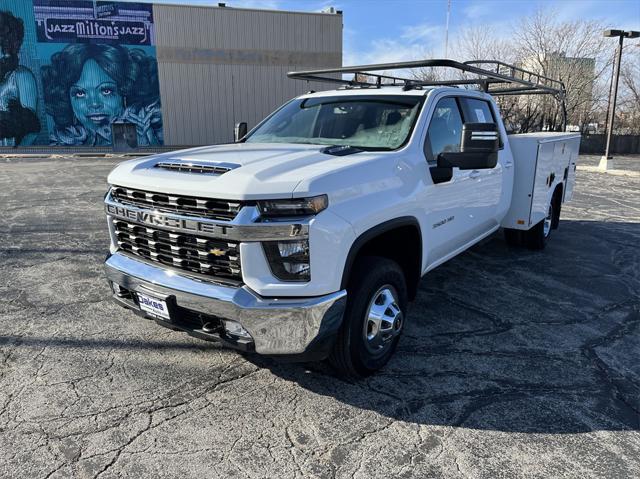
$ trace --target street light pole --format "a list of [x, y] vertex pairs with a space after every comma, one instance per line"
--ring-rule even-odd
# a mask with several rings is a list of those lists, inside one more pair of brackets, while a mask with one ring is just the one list
[[619, 37], [619, 42], [615, 62], [615, 72], [612, 77], [612, 84], [610, 92], [613, 91], [613, 95], [610, 94], [609, 99], [608, 119], [606, 141], [605, 152], [600, 161], [599, 169], [604, 170], [614, 169], [613, 158], [610, 154], [610, 149], [615, 113], [620, 72], [624, 38], [635, 38], [640, 37], [640, 32], [635, 31], [613, 30], [607, 30], [603, 33], [605, 37]]

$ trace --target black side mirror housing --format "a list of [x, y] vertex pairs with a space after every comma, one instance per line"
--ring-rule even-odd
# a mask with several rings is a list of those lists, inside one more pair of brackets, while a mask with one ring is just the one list
[[246, 136], [248, 130], [247, 123], [245, 122], [240, 122], [235, 124], [234, 129], [234, 142], [238, 142]]
[[454, 166], [462, 170], [479, 169], [491, 169], [497, 165], [498, 153], [500, 146], [500, 136], [497, 125], [493, 123], [465, 123], [463, 126], [460, 152], [445, 152], [438, 154], [436, 160], [437, 166], [429, 168], [434, 184], [447, 182], [451, 180]]
[[464, 123], [462, 133], [461, 152], [480, 152], [492, 154], [497, 154], [500, 146], [499, 140], [500, 136], [496, 123]]
[[473, 169], [485, 169], [494, 168], [497, 163], [499, 144], [499, 134], [496, 123], [465, 123], [463, 126], [460, 152], [450, 152], [440, 153], [437, 158], [437, 166], [441, 168], [450, 168], [457, 167], [462, 170]]

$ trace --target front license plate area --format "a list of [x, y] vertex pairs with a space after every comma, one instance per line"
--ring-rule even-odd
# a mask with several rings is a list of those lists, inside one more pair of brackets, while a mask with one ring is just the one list
[[166, 299], [161, 299], [145, 293], [137, 292], [138, 302], [141, 309], [142, 310], [152, 315], [163, 319], [170, 320], [171, 318], [169, 308]]

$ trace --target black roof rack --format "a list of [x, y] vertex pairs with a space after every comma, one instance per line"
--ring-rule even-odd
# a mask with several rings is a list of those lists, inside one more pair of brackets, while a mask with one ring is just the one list
[[[503, 62], [492, 60], [480, 60], [461, 62], [448, 59], [431, 59], [427, 60], [354, 66], [328, 69], [293, 72], [288, 73], [288, 78], [313, 81], [337, 83], [346, 87], [375, 88], [386, 86], [401, 86], [406, 90], [428, 86], [445, 86], [478, 85], [483, 91], [492, 95], [522, 95], [551, 94], [561, 103], [563, 116], [566, 122], [566, 109], [565, 105], [566, 91], [563, 82]], [[385, 72], [393, 70], [408, 70], [432, 67], [449, 68], [463, 73], [462, 78], [446, 80], [423, 80], [390, 75]], [[353, 73], [353, 79], [342, 78], [342, 74]], [[373, 82], [366, 81], [369, 77]], [[372, 73], [382, 71], [386, 73]]]

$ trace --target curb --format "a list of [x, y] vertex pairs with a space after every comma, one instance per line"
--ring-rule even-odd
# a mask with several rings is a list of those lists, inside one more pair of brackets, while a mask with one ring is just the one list
[[594, 173], [599, 173], [612, 175], [617, 176], [640, 177], [640, 171], [617, 169], [606, 170], [606, 171], [600, 169], [596, 166], [588, 166], [584, 165], [582, 166], [578, 165], [577, 168], [578, 171], [582, 171]]

